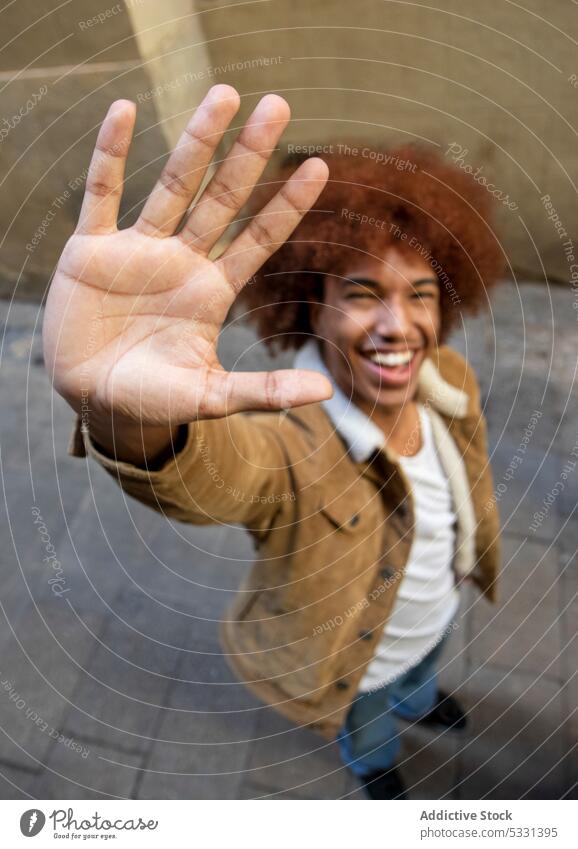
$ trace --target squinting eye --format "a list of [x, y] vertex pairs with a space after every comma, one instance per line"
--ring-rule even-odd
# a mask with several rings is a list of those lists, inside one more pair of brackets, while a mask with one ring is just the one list
[[434, 298], [434, 293], [430, 291], [417, 291], [412, 294], [412, 298], [421, 300], [426, 299], [430, 299]]
[[370, 291], [366, 290], [356, 290], [345, 294], [345, 299], [362, 298], [371, 298], [375, 297]]

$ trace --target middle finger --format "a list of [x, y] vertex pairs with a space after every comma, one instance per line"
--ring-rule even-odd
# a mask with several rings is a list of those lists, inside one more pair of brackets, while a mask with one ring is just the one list
[[239, 95], [233, 87], [226, 85], [213, 86], [193, 115], [164, 168], [136, 223], [135, 227], [148, 235], [163, 237], [174, 233], [200, 185], [217, 147], [240, 105]]

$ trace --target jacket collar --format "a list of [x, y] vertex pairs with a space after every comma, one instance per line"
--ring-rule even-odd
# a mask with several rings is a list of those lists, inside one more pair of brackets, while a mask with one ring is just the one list
[[[329, 379], [334, 389], [334, 395], [321, 403], [330, 420], [347, 445], [350, 453], [356, 462], [365, 462], [375, 451], [385, 447], [385, 437], [381, 430], [338, 386], [326, 366], [321, 356], [317, 340], [311, 337], [298, 352], [294, 360], [294, 367], [319, 371]], [[464, 418], [467, 412], [469, 399], [467, 394], [444, 379], [429, 355], [424, 360], [419, 371], [417, 400], [451, 418]]]

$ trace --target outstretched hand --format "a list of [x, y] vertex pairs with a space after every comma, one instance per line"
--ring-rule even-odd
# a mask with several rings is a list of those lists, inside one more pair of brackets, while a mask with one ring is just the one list
[[319, 159], [307, 159], [215, 261], [207, 255], [249, 197], [291, 116], [286, 101], [275, 95], [266, 95], [258, 104], [199, 199], [189, 210], [217, 147], [241, 103], [238, 93], [226, 84], [212, 87], [190, 120], [134, 226], [119, 231], [117, 225], [126, 161], [135, 122], [135, 104], [123, 100], [113, 103], [101, 127], [87, 177], [86, 190], [77, 229], [64, 248], [49, 292], [44, 323], [44, 355], [55, 387], [77, 411], [87, 401], [95, 415], [116, 416], [145, 425], [165, 426], [247, 410], [278, 410], [321, 400], [332, 395], [328, 380], [316, 372], [295, 370], [249, 373], [224, 371], [217, 357], [217, 341], [225, 317], [239, 291], [269, 257], [285, 241], [320, 194], [327, 178], [327, 166]]

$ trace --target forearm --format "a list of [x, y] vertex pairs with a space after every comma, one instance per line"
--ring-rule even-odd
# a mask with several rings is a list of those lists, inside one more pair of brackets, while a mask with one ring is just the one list
[[[266, 526], [281, 502], [293, 500], [288, 468], [276, 424], [264, 426], [241, 414], [221, 419], [198, 421], [182, 427], [168, 437], [168, 442], [163, 447], [161, 434], [145, 433], [146, 438], [150, 440], [143, 449], [143, 433], [139, 425], [135, 430], [116, 425], [111, 434], [110, 423], [90, 420], [89, 427], [79, 414], [69, 452], [76, 456], [92, 456], [108, 471], [127, 493], [172, 518], [196, 524], [210, 524], [216, 522], [240, 523], [257, 530]], [[144, 461], [140, 463], [127, 459], [126, 454]]]

